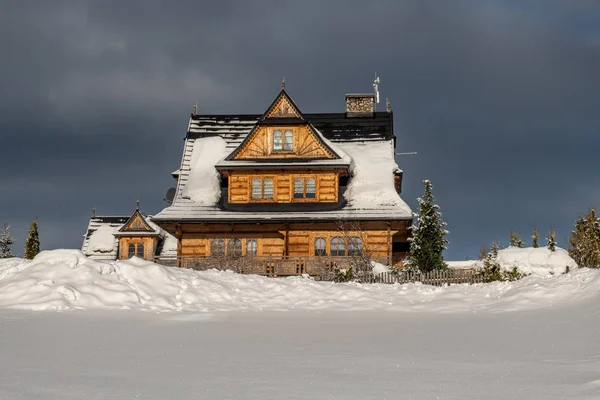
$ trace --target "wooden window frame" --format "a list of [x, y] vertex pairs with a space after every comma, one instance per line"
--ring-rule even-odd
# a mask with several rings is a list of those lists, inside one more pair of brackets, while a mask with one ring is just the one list
[[[142, 242], [136, 244], [136, 256], [142, 258], [146, 257], [145, 256], [144, 251], [145, 253], [145, 248], [144, 243], [140, 243]], [[141, 256], [140, 254], [141, 252]]]
[[[294, 133], [292, 129], [286, 129], [283, 135], [283, 151], [288, 151], [293, 152], [294, 150]], [[291, 141], [289, 144], [287, 138], [291, 136]], [[291, 145], [291, 148], [285, 148], [289, 145]], [[288, 136], [288, 134], [289, 133], [292, 135]]]
[[[345, 237], [341, 236], [332, 236], [330, 239], [330, 253], [332, 257], [343, 257], [347, 256], [347, 246]], [[341, 243], [342, 249], [337, 248], [335, 249], [336, 255], [334, 252], [333, 245], [334, 247], [334, 240], [336, 240], [336, 247], [339, 247], [338, 243]], [[341, 250], [343, 250], [343, 254], [337, 254]]]
[[[258, 240], [254, 238], [248, 238], [250, 239], [245, 239], [245, 249], [246, 253], [244, 254], [247, 256], [253, 257], [258, 255]], [[253, 254], [249, 254], [250, 252], [250, 244], [253, 243], [252, 250]]]
[[[275, 176], [271, 176], [267, 175], [268, 176], [250, 176], [249, 195], [249, 202], [262, 203], [269, 203], [276, 202], [277, 195], [276, 188], [276, 181]], [[269, 180], [268, 179], [272, 180], [273, 184], [273, 198], [265, 198], [265, 180]], [[261, 194], [261, 198], [253, 198], [253, 180], [260, 180]]]
[[[292, 202], [318, 202], [318, 181], [316, 176], [312, 175], [292, 175], [290, 185], [291, 183], [291, 190], [290, 190]], [[314, 193], [315, 197], [307, 197], [307, 180], [311, 178], [314, 182], [314, 186], [315, 190]], [[296, 197], [296, 187], [295, 183], [297, 179], [301, 179], [303, 188], [302, 197]]]
[[132, 258], [132, 257], [136, 256], [137, 250], [136, 244], [134, 243], [130, 243], [128, 246], [128, 259]]
[[[328, 256], [327, 245], [327, 238], [324, 236], [319, 236], [314, 238], [314, 255], [320, 257], [324, 257]], [[322, 241], [324, 245], [325, 246], [321, 249], [318, 248], [317, 243], [318, 241]]]
[[[294, 128], [286, 127], [273, 127], [272, 130], [272, 152], [276, 154], [295, 154], [295, 148], [296, 136]], [[291, 149], [286, 149], [286, 140], [285, 140], [287, 131], [292, 133], [292, 139], [291, 143], [292, 147]], [[281, 136], [281, 148], [276, 148], [276, 140], [275, 142], [277, 132], [279, 132]]]

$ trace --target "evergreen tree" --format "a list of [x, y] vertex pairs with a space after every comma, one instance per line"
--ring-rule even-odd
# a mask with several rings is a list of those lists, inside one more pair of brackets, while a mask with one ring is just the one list
[[25, 244], [24, 253], [24, 259], [33, 259], [40, 251], [40, 247], [38, 229], [37, 220], [34, 220], [31, 225], [28, 234]]
[[410, 228], [412, 235], [410, 247], [410, 254], [407, 260], [407, 267], [416, 267], [423, 272], [427, 272], [437, 269], [443, 269], [447, 267], [443, 259], [443, 252], [446, 248], [447, 242], [443, 237], [449, 232], [444, 229], [446, 223], [442, 221], [442, 215], [439, 211], [439, 206], [433, 203], [435, 199], [432, 193], [432, 183], [428, 180], [424, 180], [425, 188], [424, 196], [418, 199], [420, 209], [418, 214], [414, 216], [418, 218], [418, 224], [414, 225]]
[[547, 237], [547, 248], [553, 252], [556, 250], [556, 235], [554, 230], [551, 230], [548, 236]]
[[539, 241], [539, 236], [537, 228], [534, 228], [534, 230], [531, 239], [532, 237], [532, 247], [535, 248], [539, 248], [538, 239]]
[[524, 243], [517, 232], [510, 231], [509, 233], [509, 237], [510, 241], [509, 240], [510, 246], [512, 246], [522, 248], [524, 247]]
[[0, 238], [0, 259], [5, 258], [10, 258], [14, 256], [11, 253], [11, 245], [14, 244], [14, 239], [11, 235], [9, 230], [11, 226], [4, 222], [1, 233]]
[[598, 218], [594, 209], [590, 209], [590, 212], [584, 217], [579, 217], [575, 225], [575, 230], [571, 232], [569, 254], [577, 263], [581, 267], [596, 268], [600, 268], [600, 218]]

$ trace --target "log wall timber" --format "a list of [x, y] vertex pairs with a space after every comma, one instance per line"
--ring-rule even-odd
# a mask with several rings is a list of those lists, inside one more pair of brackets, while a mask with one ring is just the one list
[[408, 223], [404, 221], [390, 222], [391, 223], [371, 221], [360, 224], [360, 229], [348, 230], [342, 228], [335, 222], [312, 223], [264, 224], [219, 224], [215, 223], [193, 224], [181, 224], [180, 246], [178, 250], [178, 256], [210, 256], [212, 239], [223, 239], [222, 245], [225, 249], [229, 249], [229, 242], [234, 239], [239, 239], [241, 246], [241, 255], [248, 256], [252, 245], [249, 241], [253, 241], [256, 245], [255, 255], [281, 257], [313, 256], [317, 254], [316, 242], [319, 237], [325, 241], [325, 254], [332, 254], [332, 239], [337, 238], [338, 243], [343, 243], [343, 252], [348, 253], [350, 245], [350, 238], [359, 238], [363, 248], [373, 257], [391, 257], [394, 263], [398, 262], [407, 254], [403, 252], [392, 252], [394, 242], [406, 245], [408, 237], [407, 231]]
[[[280, 203], [303, 202], [338, 202], [338, 187], [340, 171], [334, 170], [328, 170], [322, 171], [305, 169], [293, 171], [269, 170], [258, 173], [250, 171], [230, 171], [227, 173], [229, 181], [228, 184], [228, 202], [234, 204], [275, 202]], [[273, 194], [272, 199], [252, 199], [252, 179], [261, 179], [261, 184], [266, 179], [273, 179]], [[299, 198], [294, 197], [294, 183], [295, 179], [302, 179], [303, 185], [303, 197]], [[314, 199], [306, 195], [308, 188], [307, 179], [314, 179], [316, 186]]]

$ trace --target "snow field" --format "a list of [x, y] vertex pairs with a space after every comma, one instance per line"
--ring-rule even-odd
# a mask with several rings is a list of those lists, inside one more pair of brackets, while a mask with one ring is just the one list
[[210, 312], [231, 311], [290, 311], [294, 310], [317, 311], [373, 311], [438, 312], [448, 313], [493, 311], [502, 312], [543, 308], [598, 298], [600, 290], [600, 270], [576, 269], [569, 273], [550, 276], [529, 276], [519, 281], [472, 285], [454, 285], [447, 287], [434, 287], [417, 283], [401, 285], [317, 282], [307, 278], [289, 278], [275, 279], [251, 275], [241, 275], [228, 271], [196, 271], [165, 267], [136, 258], [121, 261], [105, 262], [88, 259], [80, 250], [55, 250], [41, 252], [33, 261], [16, 259], [0, 260], [0, 307], [36, 310], [102, 309], [132, 309], [136, 310]]

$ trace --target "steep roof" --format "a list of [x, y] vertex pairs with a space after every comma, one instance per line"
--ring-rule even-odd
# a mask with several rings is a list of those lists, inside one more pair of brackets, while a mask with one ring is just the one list
[[[407, 220], [412, 218], [412, 212], [394, 189], [394, 172], [400, 170], [394, 160], [395, 137], [393, 133], [393, 117], [391, 113], [381, 112], [358, 116], [345, 113], [303, 114], [283, 88], [264, 114], [214, 115], [191, 115], [186, 136], [175, 197], [172, 204], [153, 217], [155, 222], [249, 220], [255, 221], [334, 219], [375, 220]], [[289, 168], [313, 167], [324, 168], [347, 168], [351, 174], [350, 182], [337, 205], [315, 205], [308, 211], [297, 205], [264, 209], [260, 207], [225, 207], [221, 198], [220, 176], [216, 169], [235, 168], [265, 168], [272, 165], [273, 160], [232, 160], [236, 150], [241, 148], [259, 125], [270, 124], [307, 124], [323, 144], [336, 153], [336, 159], [293, 160], [279, 160], [282, 167]]]

